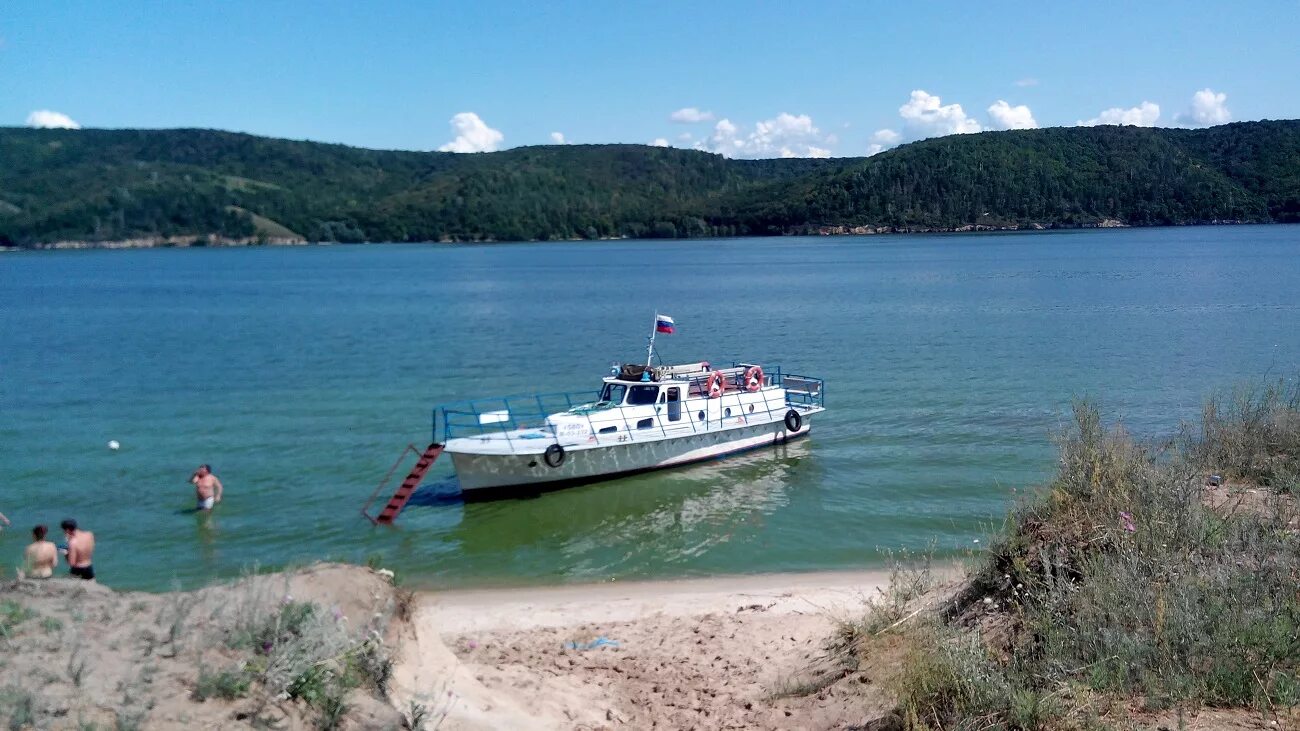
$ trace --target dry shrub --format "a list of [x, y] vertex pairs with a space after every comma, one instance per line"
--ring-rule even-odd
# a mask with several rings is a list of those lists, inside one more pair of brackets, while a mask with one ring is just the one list
[[228, 610], [231, 614], [222, 633], [225, 646], [243, 658], [237, 665], [210, 676], [201, 669], [197, 695], [240, 696], [255, 688], [268, 697], [300, 700], [318, 710], [318, 727], [335, 728], [347, 712], [346, 695], [352, 689], [368, 685], [381, 695], [386, 694], [392, 663], [381, 638], [383, 616], [355, 629], [341, 613], [310, 602], [297, 601], [287, 593], [287, 580], [279, 591], [272, 578], [254, 576], [246, 578], [239, 597]]
[[1205, 469], [1225, 476], [1290, 492], [1296, 491], [1300, 474], [1300, 378], [1278, 380], [1255, 387], [1241, 387], [1228, 394], [1211, 398], [1204, 404], [1200, 425], [1183, 429], [1189, 455]]
[[11, 684], [0, 689], [0, 712], [7, 723], [7, 728], [13, 731], [35, 727], [37, 715], [36, 710], [37, 700], [34, 694], [19, 686]]
[[[1044, 491], [1012, 511], [1003, 537], [995, 543], [973, 580], [937, 622], [920, 625], [909, 632], [910, 649], [899, 686], [903, 709], [913, 728], [1024, 728], [1089, 726], [1097, 714], [1094, 692], [1138, 702], [1150, 709], [1206, 705], [1244, 707], [1270, 712], [1300, 706], [1300, 596], [1295, 592], [1300, 569], [1294, 500], [1276, 496], [1266, 510], [1220, 515], [1202, 505], [1201, 494], [1206, 454], [1246, 454], [1245, 447], [1225, 448], [1219, 424], [1205, 430], [1218, 442], [1187, 441], [1179, 451], [1138, 444], [1120, 428], [1104, 429], [1096, 406], [1077, 403], [1073, 428], [1060, 442], [1060, 470]], [[1250, 421], [1270, 437], [1231, 443], [1263, 445], [1273, 478], [1279, 474], [1294, 404], [1269, 390], [1264, 412], [1254, 409]]]

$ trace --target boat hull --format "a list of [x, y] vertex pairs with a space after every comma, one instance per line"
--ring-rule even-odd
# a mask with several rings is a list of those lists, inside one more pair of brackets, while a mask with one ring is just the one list
[[461, 490], [467, 500], [530, 494], [724, 457], [741, 452], [782, 443], [809, 434], [811, 421], [806, 418], [798, 431], [788, 430], [782, 422], [758, 424], [667, 439], [596, 446], [567, 448], [563, 462], [551, 468], [540, 454], [497, 454], [451, 453]]

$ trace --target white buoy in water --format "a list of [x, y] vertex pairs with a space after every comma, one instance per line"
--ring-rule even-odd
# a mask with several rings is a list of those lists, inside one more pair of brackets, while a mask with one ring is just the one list
[[116, 440], [111, 440], [106, 444], [110, 450], [118, 450], [120, 447], [120, 443]]

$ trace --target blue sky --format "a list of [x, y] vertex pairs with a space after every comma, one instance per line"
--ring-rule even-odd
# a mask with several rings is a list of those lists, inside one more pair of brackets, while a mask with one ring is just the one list
[[1091, 121], [1194, 126], [1225, 121], [1300, 117], [1300, 2], [999, 3], [759, 2], [336, 2], [114, 3], [11, 0], [0, 7], [0, 125], [76, 123], [86, 127], [205, 127], [381, 148], [476, 150], [551, 143], [553, 132], [574, 143], [635, 142], [693, 146], [739, 157], [794, 155], [860, 155], [924, 136], [1020, 126], [1059, 126]]

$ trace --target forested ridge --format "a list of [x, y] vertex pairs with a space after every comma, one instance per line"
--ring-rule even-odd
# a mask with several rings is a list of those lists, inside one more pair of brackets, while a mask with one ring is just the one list
[[0, 245], [31, 246], [67, 241], [176, 240], [201, 235], [210, 240], [413, 241], [518, 240], [618, 237], [684, 237], [824, 232], [1114, 225], [1153, 225], [1235, 222], [1300, 221], [1300, 121], [1264, 121], [1193, 130], [1121, 127], [1057, 128], [960, 135], [915, 142], [869, 158], [734, 160], [700, 151], [630, 145], [572, 145], [527, 147], [481, 154], [373, 150], [210, 130], [71, 130], [0, 128]]

